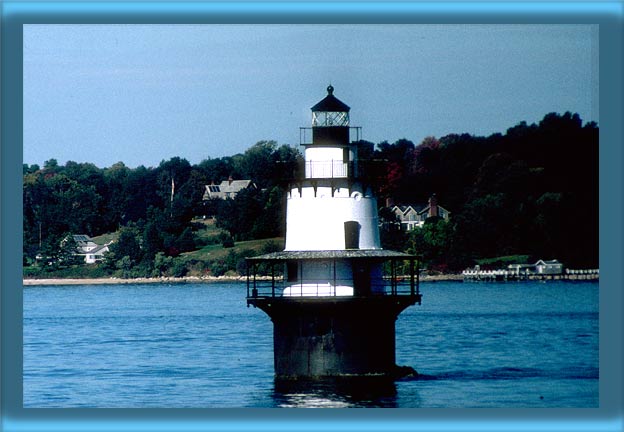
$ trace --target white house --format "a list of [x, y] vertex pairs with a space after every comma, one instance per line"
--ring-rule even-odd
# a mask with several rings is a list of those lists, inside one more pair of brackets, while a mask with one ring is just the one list
[[550, 260], [548, 261], [540, 260], [535, 263], [535, 269], [538, 274], [563, 274], [563, 264], [556, 260]]
[[399, 206], [395, 205], [391, 209], [400, 221], [402, 229], [407, 231], [415, 229], [423, 226], [427, 218], [436, 216], [445, 220], [449, 220], [450, 212], [438, 204], [436, 195], [434, 193], [429, 199], [427, 206], [420, 205], [420, 206], [415, 205]]
[[112, 241], [103, 245], [99, 245], [94, 242], [89, 236], [85, 235], [73, 235], [73, 239], [75, 242], [77, 247], [77, 251], [76, 255], [80, 256], [84, 256], [85, 263], [90, 264], [103, 260], [104, 254], [109, 251], [109, 246], [112, 242]]
[[563, 273], [563, 264], [557, 260], [553, 260], [545, 261], [540, 259], [534, 264], [512, 264], [508, 265], [508, 270], [509, 270], [516, 274], [530, 273], [531, 274], [541, 274], [554, 275]]
[[99, 246], [85, 254], [85, 263], [90, 264], [103, 260], [105, 253], [109, 251], [109, 247], [110, 243], [103, 245]]
[[424, 220], [421, 213], [424, 207], [423, 206], [411, 205], [403, 206], [405, 205], [398, 206], [394, 205], [391, 209], [396, 216], [401, 225], [401, 229], [405, 231], [409, 231], [422, 226], [424, 224]]
[[250, 180], [234, 180], [230, 177], [228, 180], [224, 180], [218, 185], [213, 184], [205, 186], [205, 191], [203, 196], [203, 200], [207, 200], [213, 198], [225, 199], [229, 198], [233, 199], [242, 190], [251, 187], [255, 188], [255, 184]]

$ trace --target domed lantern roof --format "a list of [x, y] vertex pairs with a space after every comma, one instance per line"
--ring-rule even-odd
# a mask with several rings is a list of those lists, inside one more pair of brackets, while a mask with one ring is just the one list
[[312, 126], [315, 127], [342, 126], [349, 126], [349, 115], [350, 107], [341, 101], [333, 95], [334, 87], [330, 85], [327, 88], [328, 95], [323, 99], [311, 108], [312, 114]]

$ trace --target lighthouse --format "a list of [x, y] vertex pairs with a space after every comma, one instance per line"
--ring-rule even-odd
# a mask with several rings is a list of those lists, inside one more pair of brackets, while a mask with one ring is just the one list
[[345, 376], [396, 376], [402, 369], [395, 364], [395, 322], [399, 314], [409, 306], [421, 303], [416, 256], [383, 249], [380, 242], [377, 203], [367, 166], [358, 156], [361, 128], [350, 126], [350, 107], [334, 96], [334, 88], [330, 85], [324, 98], [311, 108], [312, 116], [311, 127], [300, 128], [301, 145], [304, 153], [304, 164], [299, 175], [287, 188], [286, 235], [284, 251], [247, 259], [247, 304], [259, 308], [269, 316], [273, 324], [275, 376], [288, 379]]

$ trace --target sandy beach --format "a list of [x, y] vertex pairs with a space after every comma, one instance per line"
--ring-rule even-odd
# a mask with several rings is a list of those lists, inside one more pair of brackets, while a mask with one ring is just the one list
[[[139, 278], [126, 279], [120, 278], [98, 278], [72, 279], [68, 278], [46, 279], [37, 279], [31, 278], [27, 279], [23, 279], [23, 286], [53, 285], [99, 285], [122, 284], [177, 283], [203, 283], [226, 282], [246, 282], [246, 276], [226, 276], [212, 277], [208, 276], [200, 277], [195, 277], [191, 276], [189, 277]], [[449, 274], [447, 275], [433, 275], [420, 277], [420, 282], [445, 281], [462, 281], [464, 276], [460, 275]]]
[[178, 283], [204, 283], [223, 281], [245, 281], [245, 277], [230, 277], [223, 276], [221, 277], [188, 277], [140, 278], [133, 278], [129, 279], [117, 278], [96, 278], [74, 279], [68, 278], [46, 279], [23, 279], [23, 286], [44, 285], [98, 285], [121, 284]]

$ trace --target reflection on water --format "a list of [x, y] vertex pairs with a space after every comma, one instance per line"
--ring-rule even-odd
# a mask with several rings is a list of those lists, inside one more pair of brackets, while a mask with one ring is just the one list
[[335, 377], [331, 378], [289, 380], [275, 379], [273, 398], [276, 407], [287, 408], [337, 408], [360, 407], [382, 407], [387, 408], [398, 407], [396, 383], [391, 379], [379, 377]]

